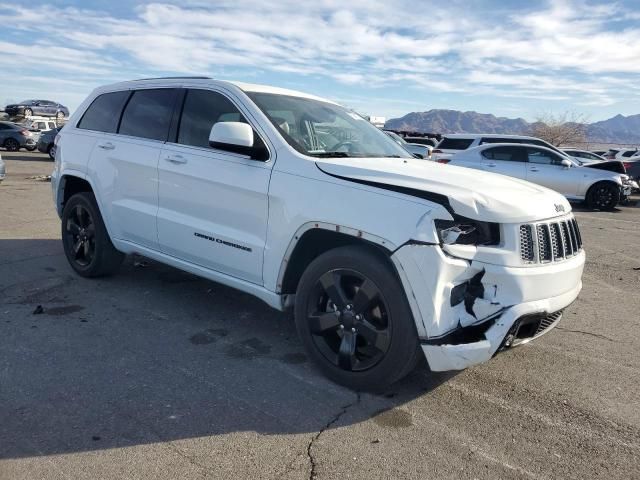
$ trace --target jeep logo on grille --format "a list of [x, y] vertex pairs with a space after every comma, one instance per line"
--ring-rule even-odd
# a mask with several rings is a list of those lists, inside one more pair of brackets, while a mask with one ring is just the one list
[[563, 205], [559, 204], [554, 204], [555, 210], [557, 212], [565, 212], [565, 209]]

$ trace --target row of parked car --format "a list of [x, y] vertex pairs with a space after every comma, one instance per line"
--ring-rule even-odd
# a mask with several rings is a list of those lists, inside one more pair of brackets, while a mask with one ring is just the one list
[[[589, 207], [597, 209], [613, 209], [619, 202], [624, 202], [633, 190], [637, 190], [640, 177], [640, 152], [630, 149], [601, 152], [607, 156], [575, 148], [560, 149], [538, 138], [526, 136], [487, 134], [447, 134], [434, 146], [425, 144], [433, 139], [401, 136], [397, 132], [386, 131], [394, 140], [416, 156], [437, 162], [488, 171], [521, 179], [553, 189], [572, 201], [585, 201]], [[414, 143], [415, 139], [423, 140], [422, 144]]]

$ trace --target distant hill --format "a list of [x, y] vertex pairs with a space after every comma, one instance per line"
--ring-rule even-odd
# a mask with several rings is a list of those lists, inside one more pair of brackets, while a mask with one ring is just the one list
[[[527, 134], [531, 132], [532, 124], [521, 118], [514, 119], [479, 113], [472, 111], [463, 112], [454, 110], [434, 109], [424, 112], [411, 112], [400, 118], [389, 119], [385, 124], [385, 128], [432, 133], [485, 133], [508, 134]], [[590, 124], [587, 129], [588, 141], [606, 143], [640, 143], [640, 115], [625, 116], [618, 115], [610, 119]]]

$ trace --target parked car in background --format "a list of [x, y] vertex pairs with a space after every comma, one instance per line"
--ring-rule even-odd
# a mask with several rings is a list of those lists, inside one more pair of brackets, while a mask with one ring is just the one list
[[626, 173], [629, 177], [635, 181], [640, 184], [640, 155], [626, 159], [622, 162]]
[[562, 148], [561, 150], [568, 155], [576, 159], [583, 165], [598, 162], [606, 161], [607, 159], [592, 152], [584, 150], [573, 148]]
[[612, 159], [621, 160], [622, 160], [636, 156], [640, 155], [640, 151], [636, 148], [632, 148], [634, 149], [622, 149], [616, 152]]
[[607, 152], [607, 150], [595, 150], [590, 152], [593, 153], [599, 156], [604, 158], [604, 156]]
[[420, 144], [429, 146], [434, 147], [437, 145], [438, 141], [432, 138], [427, 137], [409, 136], [404, 136], [403, 139], [409, 143]]
[[37, 133], [31, 131], [23, 126], [10, 122], [0, 121], [0, 147], [4, 148], [8, 151], [14, 152], [22, 148], [32, 151], [36, 149]]
[[[278, 310], [293, 309], [296, 329], [310, 359], [332, 380], [357, 390], [382, 390], [409, 373], [423, 357], [432, 371], [459, 370], [488, 361], [501, 350], [528, 342], [551, 330], [580, 292], [585, 258], [578, 224], [566, 199], [550, 189], [502, 176], [418, 160], [363, 117], [326, 99], [285, 89], [200, 78], [174, 78], [126, 82], [98, 88], [88, 96], [58, 136], [51, 182], [54, 204], [61, 219], [61, 241], [70, 266], [81, 276], [94, 277], [114, 273], [126, 254], [136, 253], [252, 294]], [[513, 368], [505, 368], [505, 378], [513, 374]]]
[[26, 117], [30, 117], [34, 115], [38, 115], [48, 117], [55, 117], [59, 120], [69, 117], [69, 111], [67, 107], [53, 101], [45, 100], [26, 100], [18, 103], [5, 106], [5, 112], [11, 117], [16, 117], [21, 116]]
[[403, 137], [394, 132], [385, 130], [384, 132], [400, 145], [412, 154], [417, 155], [421, 158], [426, 159], [430, 159], [432, 147], [425, 145], [414, 143], [410, 143], [406, 141]]
[[4, 180], [6, 173], [6, 167], [1, 155], [0, 156], [0, 183]]
[[30, 130], [36, 130], [41, 132], [45, 132], [54, 129], [58, 128], [57, 124], [55, 121], [45, 117], [32, 117], [19, 124], [24, 126]]
[[55, 137], [63, 127], [57, 127], [57, 128], [44, 132], [40, 136], [37, 143], [37, 148], [40, 152], [47, 153], [52, 160], [56, 159], [55, 158]]
[[485, 144], [506, 143], [514, 143], [536, 145], [548, 148], [562, 154], [558, 148], [539, 138], [529, 136], [513, 135], [489, 134], [446, 134], [432, 152], [432, 160], [441, 163], [447, 163], [450, 157], [464, 150]]
[[567, 199], [585, 201], [590, 208], [606, 210], [612, 209], [623, 199], [631, 193], [631, 187], [628, 183], [628, 177], [619, 173], [580, 165], [569, 156], [542, 146], [510, 143], [508, 144], [485, 144], [468, 149], [450, 157], [448, 164], [492, 172], [513, 177], [544, 186], [564, 195]]

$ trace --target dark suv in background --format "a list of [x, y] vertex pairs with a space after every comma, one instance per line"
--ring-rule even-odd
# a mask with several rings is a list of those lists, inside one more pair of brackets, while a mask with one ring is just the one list
[[5, 112], [11, 117], [23, 116], [28, 117], [35, 115], [52, 117], [56, 117], [56, 119], [61, 120], [69, 116], [69, 111], [67, 107], [55, 102], [47, 100], [26, 100], [15, 104], [10, 104], [5, 107]]

